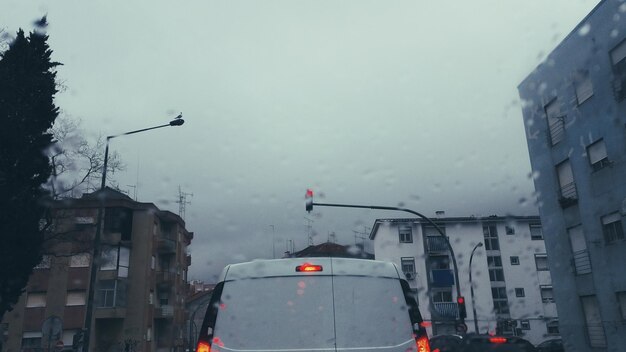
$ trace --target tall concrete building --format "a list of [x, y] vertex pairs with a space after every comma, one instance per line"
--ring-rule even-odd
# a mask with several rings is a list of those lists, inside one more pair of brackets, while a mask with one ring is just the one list
[[597, 350], [624, 351], [626, 343], [626, 241], [623, 228], [626, 207], [626, 2], [614, 0], [606, 0], [599, 3], [518, 87], [523, 104], [523, 114], [530, 157], [536, 190], [539, 195], [540, 216], [547, 236], [545, 240], [554, 284], [554, 294], [561, 323], [561, 332], [568, 351], [582, 351]]
[[[534, 343], [559, 336], [559, 322], [553, 297], [551, 276], [548, 270], [542, 227], [538, 216], [511, 216], [505, 217], [492, 216], [483, 218], [471, 217], [441, 217], [433, 219], [449, 239], [457, 261], [461, 295], [465, 298], [468, 332], [475, 332], [474, 316], [480, 333], [494, 333], [521, 336]], [[369, 236], [374, 242], [374, 259], [394, 262], [404, 272], [411, 287], [416, 293], [423, 318], [429, 323], [432, 335], [456, 333], [455, 324], [459, 316], [452, 260], [444, 239], [433, 226], [421, 219], [377, 219]], [[471, 263], [475, 307], [472, 303], [470, 284], [470, 257]]]
[[88, 286], [91, 264], [92, 240], [96, 225], [100, 196], [105, 198], [105, 209], [101, 256], [95, 289], [94, 316], [91, 335], [90, 351], [180, 351], [184, 349], [186, 315], [184, 301], [187, 294], [187, 271], [191, 260], [187, 249], [193, 237], [179, 216], [168, 211], [161, 211], [153, 203], [141, 203], [107, 187], [104, 191], [85, 195], [81, 198], [55, 202], [50, 207], [51, 226], [45, 245], [46, 254], [41, 264], [35, 268], [24, 293], [12, 312], [6, 314], [3, 323], [5, 340], [3, 352], [62, 350], [71, 348], [74, 336], [84, 327]]

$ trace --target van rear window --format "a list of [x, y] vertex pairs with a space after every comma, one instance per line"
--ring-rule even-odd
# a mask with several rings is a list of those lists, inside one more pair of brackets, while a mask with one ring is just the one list
[[[402, 351], [414, 345], [407, 305], [398, 279], [348, 276], [290, 276], [258, 279], [245, 279], [226, 282], [221, 297], [214, 333], [223, 350], [303, 350], [334, 351], [336, 341], [338, 349], [346, 348], [357, 351], [361, 348], [391, 346], [400, 347]], [[335, 294], [333, 303], [333, 285]], [[335, 327], [337, 335], [335, 342]]]
[[292, 276], [257, 279], [245, 279], [226, 282], [222, 293], [220, 306], [215, 326], [214, 338], [218, 338], [226, 349], [245, 350], [308, 349], [325, 349], [334, 350], [332, 286], [330, 276]]

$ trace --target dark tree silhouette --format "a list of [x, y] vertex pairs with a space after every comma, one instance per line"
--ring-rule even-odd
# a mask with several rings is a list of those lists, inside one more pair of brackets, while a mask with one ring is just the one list
[[41, 260], [43, 233], [41, 224], [45, 211], [43, 200], [49, 195], [41, 186], [50, 178], [52, 167], [44, 151], [51, 145], [52, 135], [48, 132], [59, 113], [54, 103], [54, 96], [57, 91], [55, 67], [60, 64], [51, 61], [51, 51], [47, 43], [48, 36], [42, 33], [32, 32], [27, 38], [23, 31], [19, 30], [15, 39], [9, 45], [8, 49], [0, 55], [0, 241], [0, 321], [17, 301], [27, 283], [32, 270]]

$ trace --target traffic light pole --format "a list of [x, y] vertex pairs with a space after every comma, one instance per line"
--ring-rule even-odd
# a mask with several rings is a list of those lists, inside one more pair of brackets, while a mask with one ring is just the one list
[[[311, 211], [313, 206], [337, 207], [346, 208], [360, 208], [364, 209], [387, 210], [408, 212], [417, 216], [426, 221], [436, 229], [441, 237], [443, 237], [446, 244], [451, 255], [454, 269], [454, 277], [457, 295], [457, 298], [462, 297], [460, 289], [457, 263], [453, 249], [447, 237], [439, 226], [426, 216], [418, 212], [405, 208], [384, 206], [362, 205], [345, 204], [321, 203], [312, 202], [312, 192], [307, 190], [307, 205], [306, 207], [307, 211]], [[464, 325], [465, 323], [465, 318], [459, 313], [459, 322]]]

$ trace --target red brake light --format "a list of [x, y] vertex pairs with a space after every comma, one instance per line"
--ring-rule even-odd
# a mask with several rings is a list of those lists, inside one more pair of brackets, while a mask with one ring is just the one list
[[489, 340], [491, 343], [498, 344], [506, 343], [507, 341], [507, 339], [503, 337], [491, 337]]
[[420, 337], [416, 340], [417, 352], [431, 352], [431, 351], [428, 338], [425, 336], [421, 336], [423, 337]]
[[309, 263], [305, 263], [301, 265], [296, 267], [296, 272], [319, 272], [323, 271], [323, 267], [320, 265], [314, 265]]
[[197, 347], [196, 352], [209, 352], [211, 351], [210, 344], [207, 343], [207, 342], [200, 340], [198, 343]]

